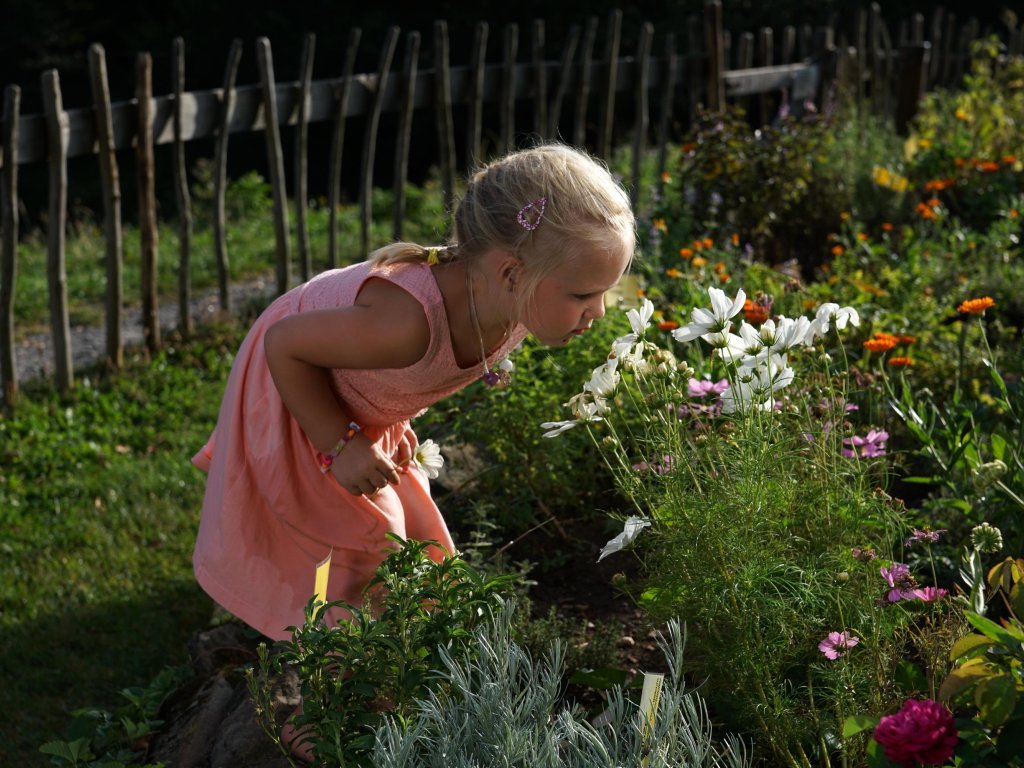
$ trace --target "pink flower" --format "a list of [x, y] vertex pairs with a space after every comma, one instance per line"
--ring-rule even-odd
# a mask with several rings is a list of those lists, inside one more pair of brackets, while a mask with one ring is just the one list
[[886, 455], [885, 445], [889, 436], [887, 432], [883, 430], [877, 431], [872, 428], [864, 437], [854, 436], [842, 439], [845, 446], [849, 446], [842, 449], [842, 456], [852, 458], [858, 456], [864, 458], [872, 458]]
[[841, 632], [830, 632], [826, 638], [819, 643], [818, 648], [828, 659], [834, 660], [844, 655], [847, 650], [859, 644], [860, 640], [859, 638], [845, 631]]
[[916, 543], [924, 543], [929, 544], [938, 542], [941, 534], [947, 532], [945, 528], [933, 531], [926, 527], [923, 530], [914, 528], [912, 534], [906, 541], [906, 547]]
[[723, 379], [717, 382], [713, 382], [706, 380], [690, 378], [687, 384], [687, 392], [690, 397], [705, 397], [709, 395], [719, 395], [728, 388], [729, 384], [727, 379]]
[[937, 588], [932, 585], [912, 590], [912, 595], [913, 599], [918, 599], [927, 602], [935, 602], [947, 596], [949, 591], [942, 588]]
[[911, 768], [918, 764], [928, 766], [942, 765], [952, 757], [958, 740], [958, 735], [951, 713], [937, 701], [908, 699], [898, 712], [881, 718], [874, 732], [874, 738], [883, 749], [887, 758], [906, 768]]
[[880, 573], [891, 589], [886, 597], [889, 603], [907, 599], [914, 599], [914, 589], [917, 583], [910, 573], [909, 568], [906, 564], [898, 563], [893, 563], [890, 568], [880, 567]]

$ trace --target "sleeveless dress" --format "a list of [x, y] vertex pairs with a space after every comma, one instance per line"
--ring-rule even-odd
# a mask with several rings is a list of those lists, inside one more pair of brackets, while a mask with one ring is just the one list
[[[347, 493], [330, 473], [320, 473], [317, 451], [281, 400], [266, 363], [263, 344], [265, 332], [277, 320], [298, 312], [352, 306], [364, 282], [373, 276], [394, 282], [421, 302], [429, 325], [430, 339], [426, 354], [417, 362], [403, 369], [332, 369], [332, 387], [350, 417], [362, 426], [363, 433], [390, 455], [412, 420], [430, 405], [478, 380], [483, 366], [460, 368], [455, 360], [443, 298], [429, 266], [418, 262], [376, 267], [364, 262], [341, 269], [327, 271], [276, 299], [257, 320], [243, 341], [233, 365], [215, 428], [208, 442], [191, 460], [208, 475], [193, 561], [198, 584], [221, 606], [273, 640], [290, 638], [287, 628], [303, 624], [305, 606], [314, 594], [315, 566], [332, 552], [327, 598], [361, 605], [364, 588], [386, 555], [388, 531], [407, 539], [434, 540], [450, 553], [455, 550], [447, 526], [431, 496], [426, 476], [417, 467], [402, 475], [399, 484], [386, 486], [373, 500]], [[526, 329], [516, 325], [506, 342], [488, 358], [491, 366], [525, 338]]]

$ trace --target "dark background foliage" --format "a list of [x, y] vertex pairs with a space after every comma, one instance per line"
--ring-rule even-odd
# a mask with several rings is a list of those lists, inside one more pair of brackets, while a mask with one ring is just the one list
[[[305, 33], [317, 34], [314, 79], [339, 76], [349, 33], [356, 25], [364, 30], [357, 71], [375, 71], [385, 31], [392, 25], [422, 33], [421, 66], [430, 67], [434, 19], [448, 20], [453, 64], [466, 61], [476, 22], [485, 20], [490, 24], [489, 61], [501, 59], [501, 28], [512, 22], [520, 23], [520, 61], [529, 57], [530, 25], [534, 18], [545, 19], [548, 56], [556, 56], [569, 28], [596, 15], [600, 21], [596, 53], [602, 50], [607, 15], [615, 8], [623, 10], [623, 53], [631, 54], [642, 21], [655, 23], [654, 51], [658, 51], [667, 31], [676, 29], [678, 38], [684, 41], [687, 17], [703, 12], [704, 0], [636, 0], [567, 0], [558, 3], [502, 0], [358, 3], [323, 0], [285, 3], [262, 0], [176, 0], [159, 3], [126, 3], [97, 0], [4, 0], [0, 23], [0, 85], [17, 84], [22, 88], [21, 114], [41, 112], [40, 76], [46, 69], [58, 69], [65, 110], [90, 106], [87, 55], [89, 44], [102, 43], [106, 54], [112, 98], [116, 101], [132, 98], [136, 54], [147, 50], [153, 57], [154, 94], [169, 92], [172, 39], [182, 36], [186, 52], [186, 89], [199, 90], [220, 87], [230, 41], [239, 37], [245, 45], [237, 82], [241, 85], [258, 82], [254, 41], [263, 35], [272, 40], [275, 74], [279, 81], [296, 79]], [[723, 0], [724, 27], [734, 32], [755, 31], [760, 27], [825, 23], [833, 14], [851, 20], [856, 9], [868, 4], [851, 0]], [[232, 176], [254, 169], [266, 174], [262, 135], [233, 136], [229, 172]], [[71, 161], [72, 207], [98, 208], [94, 160], [83, 158]], [[311, 126], [310, 193], [322, 195], [326, 177], [326, 126]], [[962, 19], [974, 16], [996, 29], [1000, 24], [1001, 4], [978, 4], [963, 0], [948, 0], [942, 5]], [[22, 194], [30, 212], [45, 206], [45, 168], [37, 165], [22, 170]], [[885, 0], [882, 12], [892, 25], [918, 11], [929, 21], [935, 3], [924, 0]], [[345, 188], [351, 193], [355, 187], [360, 141], [348, 140], [345, 163]], [[435, 147], [432, 135], [413, 142], [411, 166], [412, 180], [421, 181], [430, 162], [416, 156], [417, 146]], [[173, 210], [167, 168], [157, 165], [158, 193], [168, 211]], [[189, 146], [190, 159], [213, 156], [210, 143], [196, 142]], [[126, 213], [130, 216], [134, 195], [130, 187], [125, 190]], [[353, 124], [349, 136], [361, 137], [361, 126]], [[429, 120], [418, 132], [430, 134]], [[130, 174], [123, 174], [126, 185], [131, 185]]]

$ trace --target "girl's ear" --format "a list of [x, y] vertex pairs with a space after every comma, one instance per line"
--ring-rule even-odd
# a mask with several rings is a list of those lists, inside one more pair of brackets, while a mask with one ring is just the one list
[[522, 260], [517, 256], [511, 253], [507, 253], [500, 261], [499, 270], [499, 277], [502, 288], [510, 292], [514, 290], [521, 277], [523, 266]]

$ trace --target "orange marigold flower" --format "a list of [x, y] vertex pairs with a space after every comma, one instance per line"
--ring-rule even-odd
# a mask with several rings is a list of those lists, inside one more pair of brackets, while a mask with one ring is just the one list
[[655, 218], [652, 222], [652, 226], [657, 230], [663, 233], [667, 233], [667, 226], [665, 218]]
[[714, 244], [713, 238], [704, 238], [702, 241], [702, 245], [706, 248], [712, 248]]
[[893, 230], [893, 224], [889, 222], [883, 222], [881, 225], [881, 229], [886, 232], [889, 232]]
[[941, 191], [950, 187], [955, 183], [953, 178], [945, 178], [941, 179], [934, 179], [927, 181], [924, 185], [924, 190], [934, 192]]
[[1011, 165], [1015, 164], [1017, 159], [1015, 155], [1010, 154], [1002, 156], [1002, 162], [1006, 165]]
[[856, 236], [858, 240], [863, 241], [869, 240], [868, 239], [868, 235], [864, 232], [858, 232]]
[[999, 163], [991, 161], [986, 161], [975, 164], [979, 171], [990, 173], [998, 170], [1000, 166]]
[[730, 238], [733, 246], [738, 246], [740, 242], [740, 237], [738, 233], [733, 233]]
[[664, 321], [659, 321], [657, 327], [662, 331], [670, 331], [675, 329], [679, 327], [679, 323], [675, 321], [666, 320]]
[[692, 259], [691, 263], [693, 266], [699, 268], [707, 265], [708, 261], [705, 257], [697, 256]]
[[929, 199], [925, 203], [928, 207], [935, 208], [941, 206], [941, 201], [937, 198], [934, 197]]
[[845, 250], [843, 246], [839, 244], [832, 247], [831, 252], [834, 256], [839, 256], [843, 254]]
[[903, 368], [912, 366], [915, 362], [910, 357], [898, 356], [893, 356], [886, 361], [888, 365], [895, 368]]
[[963, 167], [966, 163], [966, 159], [962, 158], [955, 158], [954, 161], [954, 165], [958, 167]]
[[683, 247], [679, 251], [679, 255], [683, 258], [688, 259], [693, 256], [694, 252], [691, 248]]
[[957, 307], [956, 312], [963, 314], [982, 314], [988, 309], [995, 306], [995, 301], [990, 297], [986, 296], [980, 298], [970, 299], [963, 302]]
[[896, 346], [898, 342], [895, 337], [885, 334], [876, 334], [876, 336], [864, 342], [863, 346], [868, 350], [872, 352], [885, 352]]
[[898, 338], [899, 343], [908, 345], [913, 344], [917, 342], [917, 338], [911, 335], [900, 335]]
[[747, 321], [752, 324], [761, 323], [765, 322], [768, 318], [768, 308], [761, 304], [756, 303], [749, 298], [745, 300], [742, 310]]
[[1015, 219], [1019, 217], [1019, 212], [1015, 209], [1011, 209], [1008, 214], [1010, 218]]
[[724, 261], [720, 261], [716, 263], [713, 268], [717, 271], [722, 273], [726, 268]]
[[660, 179], [663, 183], [667, 183], [671, 182], [671, 175], [667, 172], [662, 172], [660, 175]]
[[683, 273], [675, 267], [671, 267], [665, 270], [666, 276], [674, 278], [679, 278], [683, 277]]
[[686, 153], [690, 153], [694, 152], [697, 146], [695, 143], [689, 142], [687, 143], [683, 143], [681, 146], [682, 151]]
[[694, 250], [698, 251], [703, 248], [703, 244], [701, 240], [694, 240], [691, 245]]
[[728, 273], [724, 273], [724, 272], [719, 274], [719, 279], [721, 283], [727, 283], [731, 278], [731, 277]]

